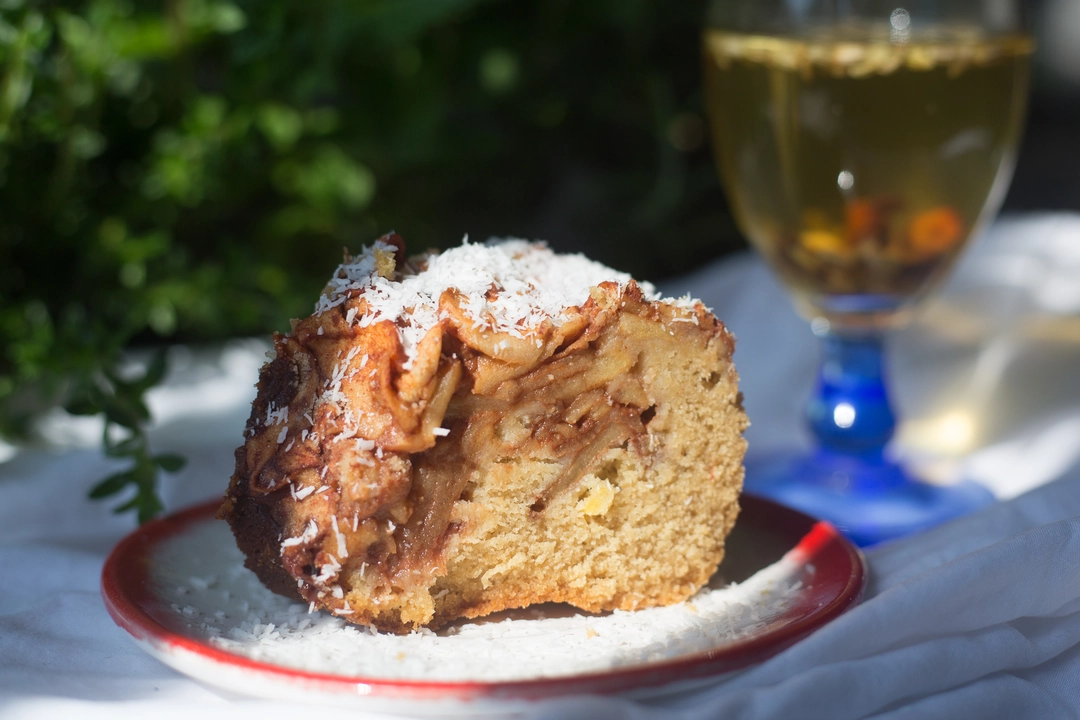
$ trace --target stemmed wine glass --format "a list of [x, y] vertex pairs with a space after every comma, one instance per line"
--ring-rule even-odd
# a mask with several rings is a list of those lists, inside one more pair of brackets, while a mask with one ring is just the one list
[[942, 487], [920, 482], [884, 452], [897, 423], [885, 382], [882, 341], [886, 332], [907, 322], [916, 303], [943, 278], [963, 247], [998, 210], [1010, 178], [1025, 110], [1032, 41], [1024, 29], [1022, 0], [714, 0], [704, 34], [705, 94], [718, 167], [738, 224], [793, 295], [797, 308], [821, 340], [823, 360], [805, 416], [818, 444], [814, 452], [752, 459], [747, 468], [747, 489], [830, 520], [858, 543], [867, 545], [926, 528], [992, 501], [988, 492], [970, 481]]

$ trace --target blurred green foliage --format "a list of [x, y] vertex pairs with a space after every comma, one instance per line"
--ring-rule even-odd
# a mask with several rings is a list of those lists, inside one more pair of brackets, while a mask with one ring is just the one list
[[698, 89], [699, 35], [704, 3], [625, 0], [498, 2], [487, 0], [358, 0], [354, 2], [257, 0], [71, 1], [0, 0], [0, 432], [17, 436], [40, 409], [61, 400], [83, 412], [106, 411], [103, 398], [123, 394], [115, 371], [121, 350], [133, 343], [200, 341], [285, 328], [289, 317], [305, 315], [342, 251], [396, 228], [416, 251], [496, 234], [547, 238], [560, 250], [581, 250], [611, 264], [655, 280], [717, 253], [735, 236], [706, 150]]

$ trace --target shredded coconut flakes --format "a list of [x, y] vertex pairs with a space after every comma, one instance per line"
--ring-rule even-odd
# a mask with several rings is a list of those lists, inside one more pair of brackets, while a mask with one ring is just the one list
[[[315, 307], [315, 313], [324, 313], [343, 304], [353, 294], [366, 300], [368, 311], [359, 318], [351, 308], [345, 321], [362, 328], [388, 319], [395, 323], [407, 357], [406, 370], [416, 357], [418, 343], [439, 321], [439, 299], [447, 289], [456, 289], [462, 298], [462, 309], [472, 317], [476, 328], [493, 330], [523, 339], [531, 334], [546, 319], [560, 325], [566, 308], [587, 302], [590, 289], [601, 282], [614, 281], [625, 287], [632, 277], [576, 254], [566, 255], [552, 253], [544, 244], [515, 239], [490, 241], [485, 244], [469, 244], [466, 238], [462, 245], [421, 259], [421, 273], [398, 267], [397, 279], [391, 280], [377, 274], [376, 253], [395, 252], [395, 247], [378, 240], [337, 269]], [[650, 283], [638, 283], [649, 299], [661, 299]], [[689, 305], [685, 299], [672, 302], [683, 308]]]
[[318, 528], [316, 522], [312, 519], [308, 523], [300, 536], [286, 539], [280, 544], [283, 551], [285, 548], [300, 545], [309, 542], [315, 539], [318, 532]]

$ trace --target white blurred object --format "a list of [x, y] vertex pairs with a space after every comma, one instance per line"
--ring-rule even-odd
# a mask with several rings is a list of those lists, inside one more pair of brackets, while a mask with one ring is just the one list
[[1041, 54], [1043, 61], [1057, 79], [1075, 87], [1080, 86], [1080, 11], [1080, 0], [1049, 0], [1046, 5], [1040, 28]]
[[964, 476], [985, 482], [999, 497], [1011, 497], [1056, 476], [1080, 456], [1080, 375], [1075, 371], [1080, 365], [1080, 215], [1063, 213], [1003, 218], [969, 251], [943, 291], [931, 298], [915, 326], [901, 334], [893, 346], [898, 373], [896, 388], [905, 419], [896, 445], [899, 453], [928, 466], [940, 478]]
[[963, 464], [965, 474], [982, 482], [1000, 499], [1010, 499], [1055, 479], [1071, 467], [1080, 457], [1080, 410], [1054, 417], [1025, 430], [1017, 436], [981, 450], [971, 455]]

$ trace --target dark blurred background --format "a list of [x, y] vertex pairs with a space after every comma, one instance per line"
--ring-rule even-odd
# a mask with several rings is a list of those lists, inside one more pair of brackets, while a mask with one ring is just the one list
[[[37, 408], [112, 362], [132, 343], [199, 342], [286, 328], [288, 318], [306, 314], [345, 246], [355, 248], [394, 228], [415, 250], [508, 235], [547, 239], [556, 249], [579, 251], [648, 280], [662, 280], [743, 248], [715, 175], [702, 113], [699, 44], [704, 0], [531, 0], [364, 0], [359, 2], [248, 0], [38, 2], [0, 0], [0, 429], [16, 434]], [[1080, 207], [1080, 0], [1032, 2], [1040, 45], [1028, 128], [1006, 212]]]

